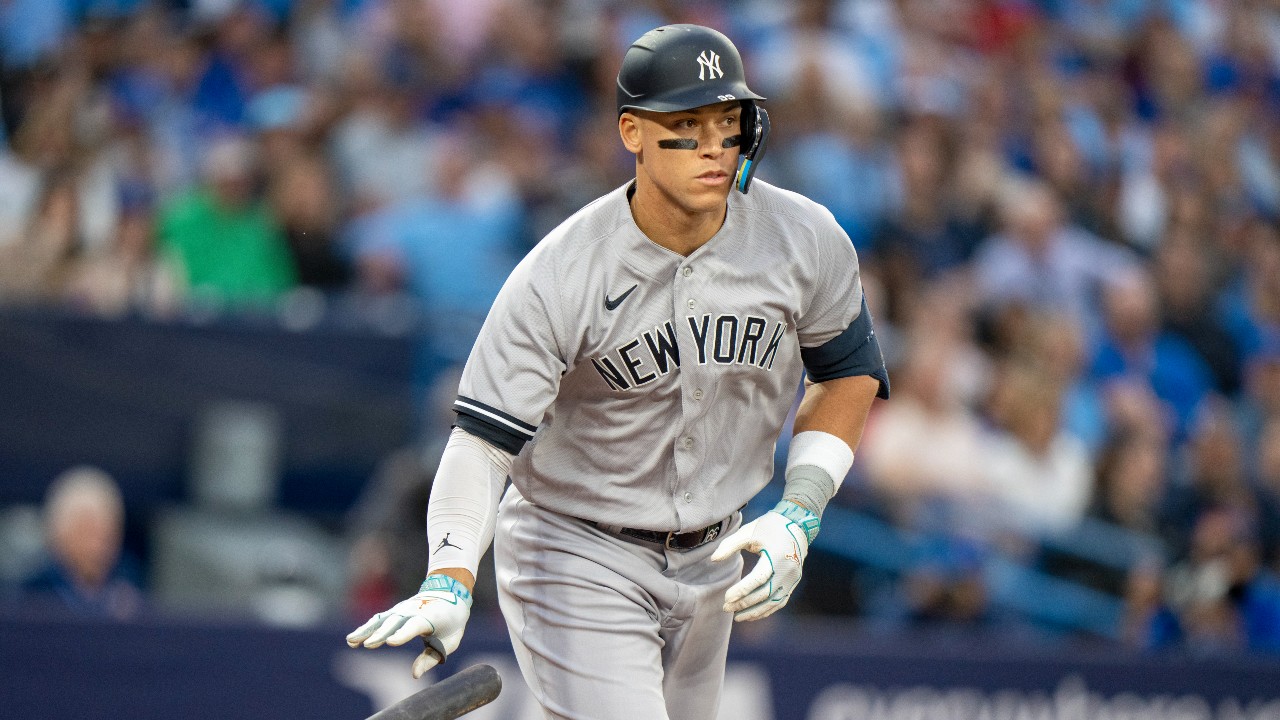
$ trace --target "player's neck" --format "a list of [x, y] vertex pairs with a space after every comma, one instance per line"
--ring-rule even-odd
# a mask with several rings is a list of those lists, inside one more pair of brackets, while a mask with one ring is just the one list
[[638, 184], [630, 200], [632, 216], [638, 228], [653, 242], [683, 256], [688, 256], [707, 242], [718, 232], [726, 217], [727, 203], [708, 211], [696, 211], [681, 206], [665, 195], [656, 187]]

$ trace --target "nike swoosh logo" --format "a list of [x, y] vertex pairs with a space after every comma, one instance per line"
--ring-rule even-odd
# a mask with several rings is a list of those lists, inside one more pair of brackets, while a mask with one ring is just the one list
[[634, 285], [621, 295], [615, 299], [610, 299], [606, 292], [604, 301], [606, 310], [611, 311], [617, 308], [639, 285]]

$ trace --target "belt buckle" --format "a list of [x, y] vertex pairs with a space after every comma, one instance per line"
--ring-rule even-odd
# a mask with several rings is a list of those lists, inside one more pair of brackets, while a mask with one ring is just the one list
[[[698, 548], [710, 542], [719, 536], [721, 530], [725, 521], [721, 521], [702, 529], [688, 533], [678, 533], [674, 531], [668, 532], [663, 544], [666, 549], [678, 551], [686, 551]], [[701, 536], [692, 544], [687, 546], [674, 544], [675, 539], [681, 535], [693, 534], [699, 532]]]

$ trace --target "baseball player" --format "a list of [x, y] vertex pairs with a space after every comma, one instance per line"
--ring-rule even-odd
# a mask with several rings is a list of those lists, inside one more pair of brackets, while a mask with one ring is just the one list
[[[445, 659], [460, 645], [480, 556], [493, 541], [499, 600], [524, 678], [549, 718], [710, 718], [716, 715], [732, 622], [762, 619], [784, 606], [796, 586], [824, 508], [849, 470], [871, 402], [889, 395], [888, 377], [862, 292], [855, 249], [825, 207], [752, 178], [769, 130], [768, 116], [746, 84], [740, 55], [728, 37], [697, 25], [670, 25], [647, 32], [627, 50], [618, 79], [618, 130], [624, 146], [636, 156], [636, 179], [587, 205], [544, 238], [510, 275], [487, 317], [461, 377], [454, 427], [442, 456], [428, 509], [429, 573], [418, 594], [375, 616], [347, 637], [350, 646], [400, 645], [422, 636], [426, 646], [411, 667], [416, 678]], [[805, 370], [808, 376], [788, 454], [783, 499], [770, 511], [744, 525], [739, 510], [773, 478], [773, 451]], [[741, 550], [759, 554], [745, 578]]]

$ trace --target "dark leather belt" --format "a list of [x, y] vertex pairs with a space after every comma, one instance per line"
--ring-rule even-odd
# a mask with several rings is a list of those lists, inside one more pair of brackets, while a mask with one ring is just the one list
[[729, 523], [731, 519], [727, 519], [697, 530], [683, 532], [667, 531], [658, 531], [614, 526], [596, 523], [597, 527], [606, 531], [661, 545], [668, 549], [681, 551], [694, 549], [713, 541], [718, 538]]

